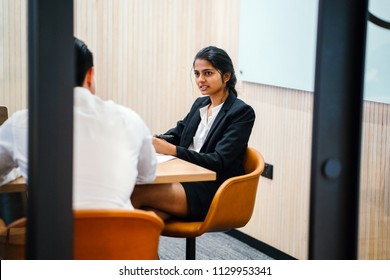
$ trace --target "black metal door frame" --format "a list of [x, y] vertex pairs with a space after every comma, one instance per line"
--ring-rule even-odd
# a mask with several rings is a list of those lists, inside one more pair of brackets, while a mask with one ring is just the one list
[[309, 239], [309, 259], [357, 259], [358, 233], [359, 188], [362, 110], [365, 54], [368, 7], [368, 0], [359, 0], [351, 2], [347, 0], [320, 0], [319, 5], [315, 85], [312, 148], [311, 189]]
[[73, 251], [72, 173], [73, 133], [73, 93], [74, 69], [73, 55], [74, 51], [73, 38], [73, 0], [28, 0], [28, 72], [29, 116], [29, 197], [26, 254], [26, 259], [72, 259]]

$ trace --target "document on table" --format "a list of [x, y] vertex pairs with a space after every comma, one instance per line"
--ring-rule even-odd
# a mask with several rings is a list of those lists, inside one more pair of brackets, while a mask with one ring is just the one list
[[156, 153], [157, 159], [157, 163], [162, 163], [173, 159], [177, 157], [175, 157], [170, 155], [167, 155]]

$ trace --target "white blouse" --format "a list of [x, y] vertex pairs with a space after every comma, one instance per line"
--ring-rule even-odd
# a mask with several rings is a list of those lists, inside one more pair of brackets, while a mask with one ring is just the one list
[[201, 117], [201, 121], [198, 126], [195, 136], [193, 137], [193, 141], [191, 145], [189, 146], [188, 150], [193, 150], [199, 152], [205, 141], [212, 125], [223, 105], [223, 103], [213, 108], [212, 107], [212, 112], [211, 116], [208, 116], [208, 109], [209, 105], [206, 106], [199, 109], [200, 115]]

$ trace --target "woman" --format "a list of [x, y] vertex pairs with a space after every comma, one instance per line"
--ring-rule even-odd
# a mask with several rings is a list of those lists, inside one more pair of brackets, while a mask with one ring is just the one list
[[153, 139], [153, 145], [158, 153], [172, 155], [214, 171], [217, 173], [217, 181], [163, 184], [136, 186], [131, 198], [134, 207], [139, 208], [153, 210], [163, 219], [167, 219], [172, 216], [184, 218], [195, 221], [204, 219], [215, 193], [222, 182], [231, 177], [244, 174], [243, 162], [248, 142], [255, 119], [254, 110], [237, 97], [235, 86], [237, 80], [231, 59], [225, 51], [213, 46], [209, 46], [199, 51], [194, 59], [193, 66], [195, 77], [195, 81], [203, 97], [196, 99], [190, 111], [184, 119], [178, 122], [176, 127], [171, 129], [164, 134]]

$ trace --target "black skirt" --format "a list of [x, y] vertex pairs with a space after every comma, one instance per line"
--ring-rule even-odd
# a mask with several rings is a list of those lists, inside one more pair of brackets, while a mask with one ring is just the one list
[[217, 181], [206, 181], [202, 182], [191, 182], [181, 183], [183, 186], [186, 194], [188, 207], [189, 212], [187, 218], [191, 221], [202, 221], [206, 216], [214, 196], [221, 183]]

